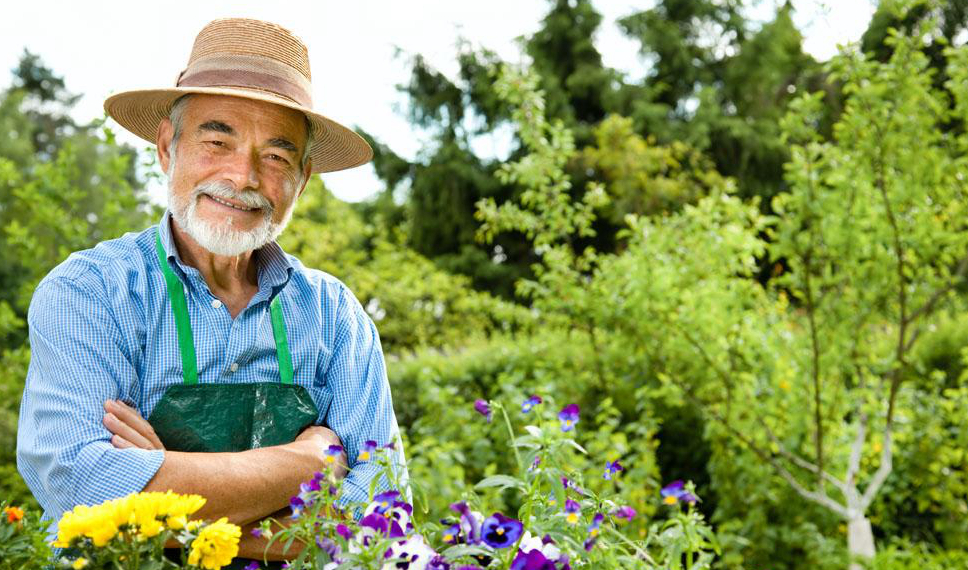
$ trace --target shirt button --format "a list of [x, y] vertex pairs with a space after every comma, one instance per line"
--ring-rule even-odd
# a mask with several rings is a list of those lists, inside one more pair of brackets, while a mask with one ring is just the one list
[[236, 363], [232, 363], [230, 366], [230, 371], [233, 372], [237, 371], [238, 369], [238, 364]]
[[220, 300], [216, 299], [212, 301], [211, 306], [216, 309], [220, 308], [222, 306], [222, 302]]

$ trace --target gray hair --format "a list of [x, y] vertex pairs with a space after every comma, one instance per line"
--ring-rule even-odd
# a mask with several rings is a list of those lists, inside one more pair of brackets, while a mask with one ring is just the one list
[[[171, 146], [172, 157], [174, 158], [175, 149], [183, 128], [182, 119], [186, 105], [192, 94], [187, 94], [178, 98], [173, 105], [169, 113], [169, 119], [173, 126], [174, 130]], [[304, 115], [307, 132], [307, 137], [303, 152], [299, 162], [300, 180], [302, 180], [302, 174], [309, 159], [314, 139], [315, 131], [314, 127], [309, 118]]]

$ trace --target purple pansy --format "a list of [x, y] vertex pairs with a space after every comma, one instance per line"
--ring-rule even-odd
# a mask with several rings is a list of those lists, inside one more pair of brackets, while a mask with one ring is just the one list
[[298, 496], [294, 496], [290, 498], [290, 506], [292, 510], [291, 518], [298, 518], [305, 507], [305, 503], [303, 499]]
[[[388, 538], [398, 538], [406, 536], [400, 525], [394, 520], [384, 515], [377, 513], [372, 513], [360, 519], [359, 525], [364, 534], [377, 535]], [[363, 545], [368, 547], [369, 543], [368, 536], [364, 536]]]
[[526, 553], [520, 550], [510, 565], [509, 570], [556, 570], [556, 566], [553, 560], [549, 560], [540, 550], [534, 549]]
[[368, 440], [364, 442], [364, 443], [358, 454], [357, 459], [358, 462], [369, 461], [372, 457], [376, 450], [378, 446], [377, 442], [372, 440]]
[[498, 549], [507, 547], [513, 545], [519, 538], [523, 530], [523, 526], [520, 521], [507, 517], [500, 513], [495, 512], [491, 516], [484, 520], [481, 529], [481, 536], [483, 540], [487, 545]]
[[450, 570], [450, 565], [444, 557], [437, 555], [429, 561], [426, 567], [426, 570]]
[[317, 536], [315, 540], [316, 545], [319, 549], [327, 554], [331, 560], [335, 560], [341, 553], [340, 547], [330, 538], [322, 537]]
[[375, 495], [371, 503], [370, 508], [374, 512], [381, 514], [385, 513], [393, 507], [400, 495], [399, 491], [391, 490]]
[[346, 524], [338, 523], [335, 529], [337, 534], [346, 540], [351, 540], [353, 536], [353, 532]]
[[444, 530], [441, 540], [447, 544], [454, 544], [458, 542], [460, 537], [461, 528], [459, 524], [454, 524]]
[[541, 457], [539, 456], [535, 456], [528, 470], [531, 471], [535, 470], [540, 464], [541, 462]]
[[450, 508], [460, 514], [460, 526], [463, 533], [468, 544], [478, 544], [480, 541], [480, 524], [465, 502], [461, 501], [450, 505]]
[[588, 536], [583, 544], [586, 551], [591, 551], [600, 533], [600, 525], [604, 518], [604, 515], [600, 513], [596, 513], [594, 516], [592, 521], [588, 528]]
[[581, 509], [579, 503], [571, 499], [567, 499], [565, 504], [564, 511], [566, 514], [566, 518], [567, 522], [571, 524], [575, 524], [578, 522], [579, 514]]
[[254, 561], [252, 561], [244, 567], [244, 570], [259, 570], [261, 567], [258, 562]]
[[624, 471], [624, 468], [617, 460], [613, 462], [606, 462], [605, 470], [603, 476], [603, 478], [607, 480], [611, 480], [613, 474], [619, 472]]
[[637, 513], [633, 507], [629, 506], [622, 506], [617, 509], [613, 514], [614, 517], [625, 520], [629, 522], [635, 517]]
[[537, 395], [532, 395], [523, 402], [521, 409], [523, 413], [529, 413], [535, 406], [539, 404], [543, 401], [541, 397]]
[[491, 422], [492, 418], [492, 411], [487, 401], [481, 399], [477, 399], [474, 404], [474, 409], [486, 418], [487, 422]]
[[344, 450], [342, 446], [338, 445], [330, 445], [324, 452], [324, 461], [326, 462], [327, 466], [335, 464], [339, 459]]
[[253, 537], [257, 538], [261, 538], [265, 535], [264, 534], [261, 528], [258, 527], [251, 529], [250, 533]]
[[572, 430], [579, 420], [580, 410], [579, 406], [575, 404], [570, 404], [566, 406], [559, 412], [558, 417], [561, 422], [561, 428], [564, 433]]
[[669, 505], [674, 505], [681, 501], [690, 504], [697, 502], [698, 498], [694, 495], [686, 490], [683, 480], [677, 480], [662, 488], [660, 492], [664, 502]]

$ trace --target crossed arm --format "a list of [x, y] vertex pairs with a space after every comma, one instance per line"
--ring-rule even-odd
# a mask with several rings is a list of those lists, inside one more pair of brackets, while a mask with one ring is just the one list
[[[287, 506], [289, 497], [322, 465], [322, 449], [340, 442], [327, 428], [309, 427], [293, 443], [236, 453], [181, 453], [163, 449], [150, 427], [134, 409], [127, 415], [108, 401], [133, 397], [140, 382], [133, 363], [139, 356], [137, 342], [141, 317], [124, 302], [110, 306], [92, 271], [81, 267], [74, 278], [46, 279], [35, 292], [28, 318], [32, 351], [18, 427], [18, 469], [51, 518], [55, 519], [78, 504], [93, 504], [137, 490], [168, 490], [205, 495], [209, 502], [199, 515], [209, 519], [224, 516], [239, 524], [252, 523]], [[336, 329], [342, 331], [325, 366], [316, 371], [334, 395], [325, 420], [340, 436], [352, 469], [346, 476], [343, 497], [347, 503], [366, 500], [372, 479], [377, 478], [377, 490], [389, 487], [379, 465], [354, 461], [364, 440], [395, 442], [397, 429], [376, 329], [358, 304], [346, 294], [331, 303], [346, 310], [337, 316]], [[402, 450], [398, 451], [398, 480], [407, 479]], [[261, 557], [261, 550], [248, 551], [243, 543], [242, 556]]]
[[[309, 479], [324, 466], [322, 450], [341, 441], [332, 430], [319, 426], [312, 426], [303, 431], [292, 443], [234, 453], [190, 453], [165, 450], [151, 426], [136, 410], [117, 400], [107, 400], [104, 405], [104, 426], [112, 433], [111, 444], [118, 449], [164, 450], [164, 462], [143, 490], [164, 492], [170, 489], [180, 493], [195, 493], [208, 498], [205, 506], [195, 515], [199, 518], [214, 519], [225, 516], [231, 521], [244, 527], [240, 548], [240, 557], [263, 558], [266, 540], [253, 537], [248, 531], [260, 521], [287, 506], [290, 497], [296, 493], [300, 483]], [[345, 476], [345, 455], [336, 474], [339, 478]], [[282, 551], [268, 553], [270, 559], [282, 556]]]

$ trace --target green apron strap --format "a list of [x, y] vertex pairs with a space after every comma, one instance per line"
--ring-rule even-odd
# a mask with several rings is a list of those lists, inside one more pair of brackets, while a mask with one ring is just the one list
[[156, 247], [161, 267], [166, 283], [175, 319], [180, 352], [182, 360], [184, 385], [193, 385], [198, 383], [197, 363], [192, 332], [185, 294], [181, 283], [170, 267], [161, 240], [159, 231], [156, 235]]
[[276, 348], [280, 374], [282, 384], [293, 384], [293, 369], [292, 360], [288, 344], [286, 327], [281, 307], [280, 296], [277, 294], [270, 305], [270, 309], [273, 332]]

